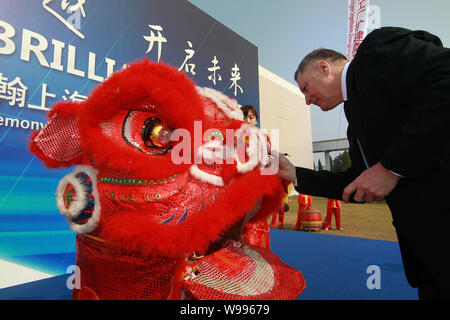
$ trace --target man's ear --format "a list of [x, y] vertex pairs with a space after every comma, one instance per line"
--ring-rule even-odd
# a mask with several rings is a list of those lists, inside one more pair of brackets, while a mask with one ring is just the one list
[[323, 75], [328, 76], [330, 72], [330, 66], [328, 62], [324, 60], [319, 60], [316, 64], [318, 72]]
[[43, 129], [32, 134], [29, 148], [31, 152], [44, 162], [45, 165], [52, 168], [67, 167], [71, 166], [75, 164], [80, 164], [83, 156], [83, 152], [81, 148], [81, 144], [79, 130], [79, 120], [78, 115], [80, 112], [81, 103], [69, 102], [64, 101], [56, 104], [48, 115], [49, 119]]

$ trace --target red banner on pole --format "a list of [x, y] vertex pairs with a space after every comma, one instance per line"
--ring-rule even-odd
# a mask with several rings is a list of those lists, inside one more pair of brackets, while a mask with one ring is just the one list
[[349, 60], [353, 59], [360, 44], [364, 38], [367, 33], [368, 17], [370, 0], [348, 0], [348, 21], [347, 44], [347, 50], [346, 55]]

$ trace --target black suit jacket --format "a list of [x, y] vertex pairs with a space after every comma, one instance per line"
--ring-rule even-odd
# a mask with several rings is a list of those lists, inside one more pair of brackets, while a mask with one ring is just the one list
[[[397, 233], [402, 238], [436, 275], [443, 273], [440, 250], [450, 251], [449, 238], [445, 236], [446, 228], [450, 228], [450, 199], [450, 176], [449, 172], [450, 136], [450, 49], [443, 48], [440, 39], [424, 31], [413, 31], [401, 28], [386, 27], [372, 31], [361, 44], [353, 60], [348, 67], [346, 82], [348, 99], [344, 104], [344, 110], [349, 124], [347, 135], [350, 145], [351, 168], [343, 173], [319, 172], [297, 167], [298, 192], [341, 200], [343, 189], [367, 168], [363, 153], [369, 167], [379, 162], [386, 168], [403, 176], [396, 187], [386, 199], [392, 214]], [[410, 271], [408, 279], [414, 287], [417, 281], [414, 271]], [[450, 277], [448, 274], [443, 281], [447, 283], [450, 292]], [[450, 270], [450, 264], [444, 266]]]

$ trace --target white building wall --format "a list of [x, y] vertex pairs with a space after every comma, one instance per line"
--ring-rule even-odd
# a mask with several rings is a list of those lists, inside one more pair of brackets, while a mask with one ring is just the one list
[[[301, 92], [298, 87], [272, 73], [259, 65], [260, 116], [260, 125], [261, 129], [266, 129], [271, 139], [273, 148], [277, 147], [279, 151], [291, 155], [287, 158], [295, 165], [313, 169], [313, 155], [311, 125], [310, 109], [305, 102], [304, 96]], [[279, 138], [276, 137], [276, 132], [271, 129], [279, 129]]]

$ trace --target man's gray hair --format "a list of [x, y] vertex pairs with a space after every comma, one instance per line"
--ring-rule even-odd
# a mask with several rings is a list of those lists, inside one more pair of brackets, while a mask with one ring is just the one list
[[339, 52], [330, 49], [320, 48], [311, 52], [303, 58], [303, 59], [300, 63], [294, 75], [294, 80], [297, 81], [297, 77], [299, 72], [303, 72], [306, 68], [308, 66], [313, 62], [319, 60], [324, 60], [332, 62], [334, 61], [341, 60], [347, 60], [347, 59], [344, 55]]

